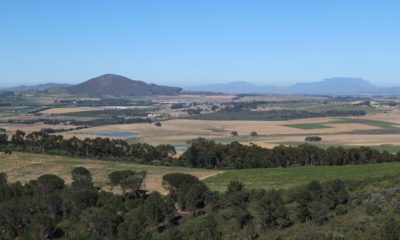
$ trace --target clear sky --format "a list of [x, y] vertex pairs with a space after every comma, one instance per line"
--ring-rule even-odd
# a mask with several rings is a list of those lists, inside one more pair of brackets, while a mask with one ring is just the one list
[[361, 77], [381, 86], [400, 85], [400, 1], [356, 0], [239, 0], [187, 0], [183, 1], [165, 0], [156, 1], [88, 0], [39, 0], [33, 1], [5, 0], [0, 2], [0, 87], [50, 82], [78, 83], [104, 73], [113, 73], [148, 82], [181, 86], [193, 86], [218, 82], [247, 81], [259, 84], [288, 85], [295, 82], [317, 81], [328, 77]]

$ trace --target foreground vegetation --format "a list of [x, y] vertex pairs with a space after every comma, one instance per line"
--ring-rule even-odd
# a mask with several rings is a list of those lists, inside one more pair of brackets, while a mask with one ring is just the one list
[[361, 181], [344, 181], [337, 179], [325, 182], [312, 181], [304, 185], [286, 190], [249, 190], [241, 183], [237, 181], [230, 182], [225, 192], [213, 192], [203, 183], [193, 176], [184, 174], [169, 174], [163, 177], [163, 185], [169, 194], [164, 196], [157, 192], [147, 195], [141, 188], [143, 177], [146, 173], [126, 170], [113, 172], [108, 175], [110, 185], [123, 187], [124, 196], [99, 190], [93, 185], [91, 172], [81, 166], [71, 170], [72, 184], [67, 186], [59, 176], [49, 174], [43, 175], [25, 184], [18, 183], [8, 183], [6, 174], [0, 172], [0, 239], [136, 239], [182, 239], [205, 240], [234, 239], [377, 239], [400, 239], [400, 205], [399, 176]]
[[71, 182], [70, 171], [77, 166], [81, 166], [89, 169], [93, 174], [93, 182], [95, 186], [110, 191], [107, 185], [108, 181], [108, 176], [111, 172], [123, 170], [143, 171], [147, 172], [145, 180], [146, 189], [150, 191], [158, 191], [163, 192], [162, 183], [162, 176], [173, 172], [190, 174], [203, 180], [211, 190], [224, 191], [229, 182], [234, 181], [241, 181], [250, 189], [286, 189], [306, 183], [314, 179], [322, 182], [338, 178], [345, 180], [363, 180], [369, 178], [388, 176], [394, 176], [400, 172], [400, 163], [395, 162], [389, 163], [358, 165], [334, 166], [314, 166], [283, 168], [270, 168], [227, 170], [222, 172], [214, 170], [193, 168], [159, 166], [120, 162], [78, 158], [39, 154], [15, 152], [11, 155], [4, 155], [0, 156], [0, 167], [8, 176], [10, 182], [20, 181], [24, 183], [37, 178], [43, 174], [55, 174], [63, 179], [67, 184]]

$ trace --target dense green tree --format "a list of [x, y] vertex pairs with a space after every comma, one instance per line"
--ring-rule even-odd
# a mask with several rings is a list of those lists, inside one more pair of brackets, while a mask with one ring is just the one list
[[185, 204], [186, 209], [193, 212], [197, 209], [205, 207], [208, 198], [210, 194], [210, 192], [207, 186], [203, 183], [198, 183], [190, 186], [190, 187], [186, 193], [184, 198]]
[[210, 214], [207, 214], [207, 215], [199, 217], [192, 222], [190, 226], [185, 229], [184, 235], [184, 239], [193, 240], [218, 240], [222, 239], [222, 234], [218, 229], [218, 225], [216, 221], [214, 216]]
[[7, 146], [9, 142], [8, 141], [8, 135], [3, 133], [0, 133], [0, 146]]
[[95, 236], [105, 239], [110, 238], [116, 234], [117, 228], [121, 221], [121, 218], [115, 213], [107, 209], [102, 208], [90, 207], [92, 208], [85, 209], [82, 213], [80, 217], [83, 221], [87, 223], [90, 230]]
[[56, 229], [54, 221], [52, 218], [45, 214], [37, 214], [33, 216], [33, 219], [31, 225], [31, 237], [34, 239], [50, 239], [52, 238], [54, 234]]
[[148, 223], [153, 226], [157, 226], [161, 223], [163, 223], [166, 218], [166, 216], [163, 210], [164, 210], [163, 204], [164, 202], [163, 198], [160, 193], [156, 192], [152, 192], [149, 196], [145, 203], [144, 208], [144, 213], [146, 216]]
[[336, 179], [337, 180], [332, 180], [327, 182], [324, 187], [324, 192], [323, 194], [325, 199], [330, 202], [329, 207], [330, 209], [334, 209], [337, 205], [346, 203], [348, 200], [348, 193], [345, 186], [344, 182], [342, 180]]
[[118, 232], [118, 239], [123, 240], [148, 240], [152, 239], [152, 235], [146, 228], [147, 222], [146, 217], [144, 213], [144, 208], [140, 208], [133, 210], [125, 215], [124, 223], [123, 221], [119, 226], [117, 230]]
[[64, 182], [64, 180], [59, 177], [55, 175], [50, 174], [46, 174], [41, 176], [37, 179], [37, 183], [39, 187], [43, 192], [47, 193], [63, 189], [65, 185]]
[[11, 142], [13, 146], [18, 148], [20, 149], [25, 147], [25, 140], [24, 142], [25, 133], [23, 131], [17, 130], [15, 134], [13, 136], [12, 134]]
[[72, 169], [71, 173], [72, 177], [72, 182], [71, 186], [73, 190], [77, 191], [82, 190], [93, 188], [92, 177], [90, 171], [85, 168], [81, 167], [77, 167], [73, 169]]
[[277, 227], [285, 227], [291, 224], [288, 215], [288, 211], [285, 206], [281, 195], [278, 191], [274, 190], [266, 191], [266, 194], [260, 199], [258, 203], [258, 207], [259, 215], [261, 219], [262, 227], [266, 229]]
[[244, 189], [244, 185], [241, 183], [237, 181], [233, 181], [228, 184], [227, 190], [224, 197], [224, 202], [226, 206], [236, 208], [243, 209], [247, 206], [249, 199], [250, 196], [248, 192]]
[[128, 183], [127, 179], [135, 175], [135, 172], [131, 170], [123, 170], [119, 171], [115, 171], [109, 174], [110, 184], [112, 186], [120, 186], [122, 189], [123, 194], [125, 194], [126, 190], [126, 186]]
[[6, 173], [2, 172], [0, 172], [0, 185], [7, 184], [7, 181], [8, 177]]
[[96, 190], [94, 189], [85, 189], [87, 190], [82, 190], [76, 191], [70, 194], [70, 199], [72, 211], [72, 213], [76, 215], [76, 216], [80, 214], [84, 209], [95, 206], [97, 202], [98, 198], [98, 194]]
[[190, 185], [201, 182], [197, 178], [192, 175], [188, 174], [180, 173], [169, 173], [171, 174], [167, 174], [162, 177], [163, 183], [162, 183], [164, 187], [172, 193], [175, 193], [180, 186], [184, 184], [188, 184]]

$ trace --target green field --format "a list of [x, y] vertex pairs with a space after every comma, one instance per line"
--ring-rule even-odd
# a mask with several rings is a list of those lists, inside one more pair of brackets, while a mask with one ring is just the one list
[[345, 180], [358, 180], [368, 178], [382, 177], [383, 176], [400, 174], [400, 163], [383, 163], [381, 164], [355, 165], [337, 166], [314, 166], [298, 167], [266, 169], [250, 169], [225, 171], [224, 173], [205, 179], [205, 181], [212, 189], [219, 190], [225, 190], [228, 183], [232, 181], [239, 181], [245, 184], [246, 187], [251, 188], [275, 188], [288, 188], [307, 183], [313, 180], [324, 181], [339, 178]]
[[347, 118], [342, 118], [336, 123], [343, 123], [358, 124], [362, 124], [385, 129], [394, 129], [400, 126], [396, 123], [384, 121], [367, 119], [363, 119]]
[[164, 174], [175, 172], [188, 173], [196, 176], [202, 179], [209, 185], [211, 189], [224, 191], [228, 183], [235, 180], [243, 182], [249, 188], [288, 188], [306, 183], [312, 180], [326, 181], [331, 179], [340, 178], [346, 180], [357, 180], [372, 177], [380, 177], [388, 175], [400, 174], [400, 163], [389, 163], [362, 165], [332, 166], [315, 166], [283, 168], [230, 170], [222, 172], [215, 170], [197, 169], [191, 168], [155, 166], [129, 163], [84, 159], [80, 159], [69, 157], [24, 153], [14, 153], [11, 155], [0, 155], [0, 171], [7, 173], [11, 182], [20, 181], [25, 182], [34, 179], [44, 174], [56, 174], [65, 179], [67, 183], [70, 182], [70, 174], [72, 167], [81, 166], [88, 168], [92, 173], [95, 185], [103, 188], [107, 185], [108, 179], [108, 174], [116, 170], [130, 169], [136, 171], [145, 171], [149, 174], [146, 180], [147, 189], [153, 190], [162, 191], [161, 183], [161, 179]]
[[283, 125], [287, 127], [302, 129], [305, 130], [315, 129], [332, 128], [331, 126], [327, 126], [326, 123], [303, 123], [299, 124], [291, 124]]
[[384, 121], [366, 119], [344, 118], [340, 118], [339, 120], [335, 121], [316, 123], [310, 123], [292, 124], [288, 124], [283, 126], [306, 130], [315, 129], [331, 128], [333, 127], [326, 125], [329, 124], [359, 124], [368, 125], [374, 127], [378, 127], [384, 129], [395, 129], [399, 127], [400, 126], [396, 123]]

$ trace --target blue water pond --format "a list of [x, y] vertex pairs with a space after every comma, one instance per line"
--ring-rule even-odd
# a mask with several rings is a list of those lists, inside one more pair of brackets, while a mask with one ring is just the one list
[[180, 146], [175, 146], [175, 149], [178, 150], [186, 150], [190, 147], [188, 146], [182, 145]]

